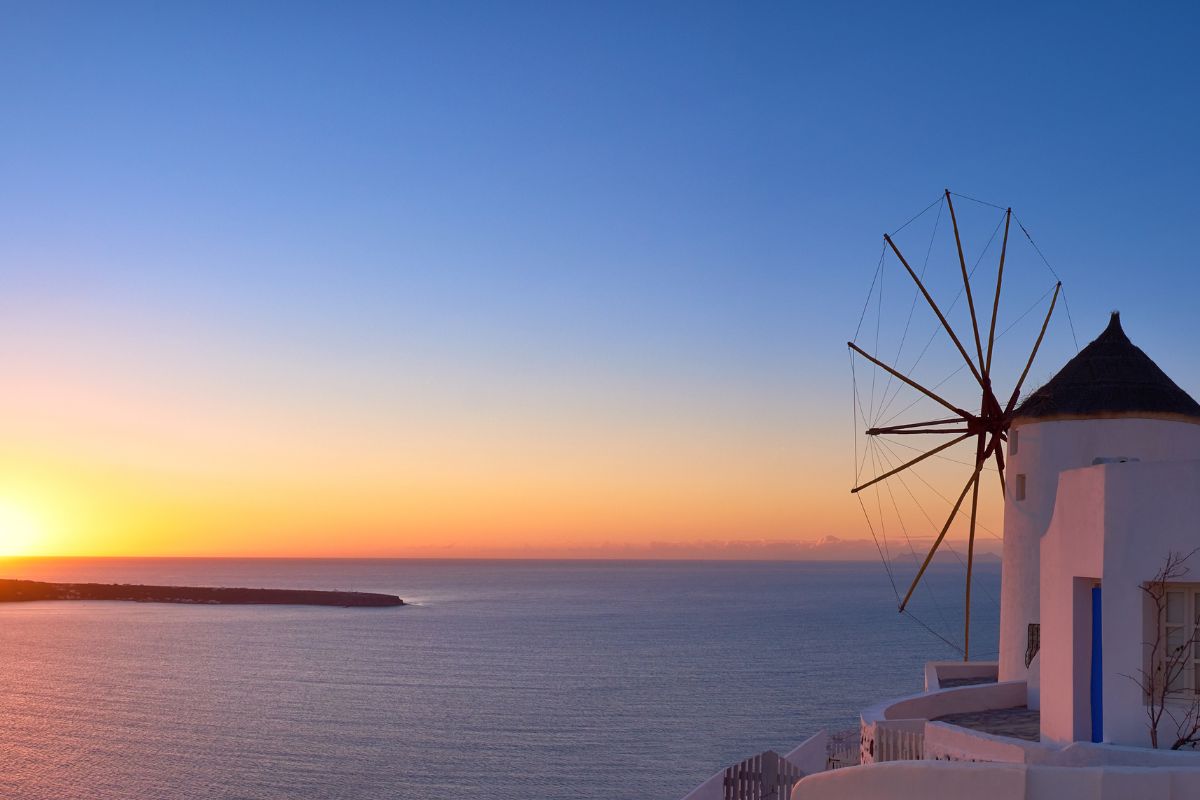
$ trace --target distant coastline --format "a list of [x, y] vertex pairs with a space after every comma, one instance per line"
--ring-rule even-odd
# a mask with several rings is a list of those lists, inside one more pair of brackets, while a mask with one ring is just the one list
[[292, 605], [354, 607], [391, 607], [405, 605], [399, 596], [377, 593], [338, 591], [284, 589], [160, 586], [152, 585], [84, 583], [54, 583], [28, 580], [0, 579], [0, 603], [44, 601], [124, 601], [158, 603], [226, 605]]

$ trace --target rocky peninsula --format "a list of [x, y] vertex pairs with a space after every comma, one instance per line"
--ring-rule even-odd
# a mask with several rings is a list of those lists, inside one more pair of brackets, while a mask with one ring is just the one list
[[0, 579], [0, 603], [9, 602], [92, 600], [188, 604], [251, 604], [353, 607], [391, 607], [405, 605], [399, 596], [378, 593], [313, 590], [209, 587], [193, 587], [117, 584], [79, 583], [55, 583], [25, 580]]

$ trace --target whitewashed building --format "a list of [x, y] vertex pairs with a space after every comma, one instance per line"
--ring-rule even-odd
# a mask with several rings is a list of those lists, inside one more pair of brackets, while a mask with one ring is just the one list
[[[926, 666], [924, 693], [882, 702], [862, 712], [858, 766], [822, 768], [819, 755], [827, 750], [823, 731], [785, 756], [803, 775], [790, 791], [793, 800], [971, 797], [975, 800], [1102, 798], [1200, 798], [1200, 751], [1170, 748], [1200, 713], [1200, 551], [1200, 506], [1200, 406], [1128, 339], [1115, 313], [1106, 330], [1017, 408], [1009, 434], [1005, 507], [999, 660], [994, 662], [934, 662]], [[768, 796], [748, 787], [742, 767], [739, 782], [720, 772], [688, 796], [688, 800]], [[1157, 701], [1164, 711], [1157, 727], [1159, 749], [1152, 747], [1148, 710]], [[1168, 559], [1183, 560], [1183, 568], [1157, 582]], [[1155, 682], [1166, 667], [1174, 672], [1170, 687]]]

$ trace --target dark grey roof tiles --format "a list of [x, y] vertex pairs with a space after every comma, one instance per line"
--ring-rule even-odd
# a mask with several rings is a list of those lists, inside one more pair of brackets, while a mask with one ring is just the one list
[[1122, 329], [1118, 312], [1114, 312], [1106, 330], [1065, 365], [1052, 379], [1022, 402], [1013, 414], [1018, 418], [1135, 416], [1139, 415], [1189, 417], [1200, 421], [1200, 404], [1177, 385], [1139, 348], [1132, 343]]

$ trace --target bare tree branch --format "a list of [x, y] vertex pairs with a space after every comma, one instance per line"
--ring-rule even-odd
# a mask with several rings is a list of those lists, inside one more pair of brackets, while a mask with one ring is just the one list
[[1159, 732], [1164, 716], [1174, 724], [1176, 733], [1170, 749], [1194, 748], [1200, 741], [1200, 687], [1193, 687], [1190, 699], [1180, 697], [1175, 688], [1192, 662], [1192, 650], [1200, 641], [1200, 611], [1192, 622], [1189, 636], [1174, 646], [1164, 636], [1170, 585], [1179, 582], [1191, 572], [1186, 563], [1200, 548], [1187, 553], [1169, 551], [1162, 566], [1153, 578], [1140, 587], [1153, 606], [1155, 623], [1152, 640], [1142, 643], [1148, 650], [1150, 670], [1138, 669], [1138, 677], [1121, 674], [1139, 685], [1146, 698], [1147, 725], [1152, 747], [1159, 748]]

